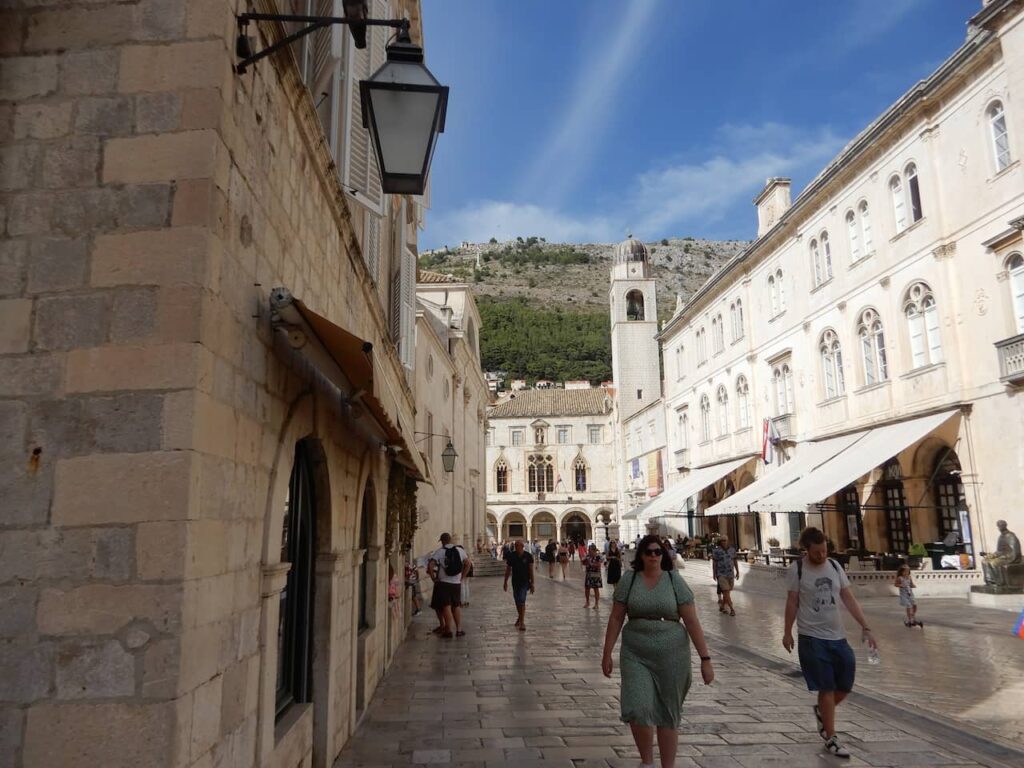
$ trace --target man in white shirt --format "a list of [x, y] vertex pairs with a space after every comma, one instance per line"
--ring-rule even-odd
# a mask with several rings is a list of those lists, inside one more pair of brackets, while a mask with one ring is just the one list
[[791, 653], [794, 646], [792, 628], [795, 621], [798, 628], [798, 648], [800, 664], [808, 689], [818, 693], [818, 704], [814, 707], [819, 733], [825, 741], [825, 749], [835, 757], [849, 758], [850, 754], [837, 740], [835, 730], [835, 709], [852, 690], [855, 674], [855, 655], [846, 638], [839, 609], [841, 601], [862, 629], [870, 648], [876, 649], [877, 645], [858, 602], [851, 591], [846, 573], [838, 563], [827, 556], [827, 541], [822, 531], [810, 526], [802, 531], [799, 542], [807, 555], [791, 565], [787, 577], [788, 597], [785, 612], [784, 648]]
[[428, 564], [428, 574], [434, 583], [431, 606], [437, 613], [440, 624], [440, 636], [444, 638], [461, 637], [466, 634], [461, 629], [461, 601], [462, 579], [473, 564], [464, 548], [451, 543], [451, 535], [446, 532], [439, 539], [442, 546], [431, 555]]

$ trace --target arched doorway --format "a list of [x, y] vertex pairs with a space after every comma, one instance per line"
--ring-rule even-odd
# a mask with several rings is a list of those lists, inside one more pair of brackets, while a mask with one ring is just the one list
[[376, 544], [376, 500], [374, 487], [372, 481], [368, 481], [362, 497], [358, 535], [358, 547], [356, 554], [358, 559], [357, 608], [358, 613], [356, 703], [356, 710], [362, 712], [367, 704], [366, 676], [367, 662], [366, 639], [369, 629], [375, 624], [376, 572], [376, 562], [371, 556], [371, 547]]
[[530, 538], [538, 541], [541, 546], [545, 546], [548, 541], [556, 538], [557, 526], [557, 522], [555, 516], [550, 512], [545, 510], [537, 512], [532, 516], [530, 523]]
[[502, 521], [502, 540], [509, 541], [526, 538], [526, 519], [522, 512], [518, 511], [507, 512]]
[[959, 510], [965, 496], [964, 488], [961, 477], [961, 464], [955, 452], [950, 448], [940, 455], [934, 468], [932, 488], [936, 509], [936, 521], [939, 540], [943, 538], [955, 531], [962, 542], [966, 540], [961, 525]]
[[496, 515], [489, 510], [486, 514], [486, 535], [488, 544], [497, 542], [499, 538], [499, 528]]
[[587, 516], [581, 512], [570, 512], [562, 521], [561, 531], [563, 540], [571, 540], [577, 543], [585, 543], [591, 540], [593, 535], [591, 522]]

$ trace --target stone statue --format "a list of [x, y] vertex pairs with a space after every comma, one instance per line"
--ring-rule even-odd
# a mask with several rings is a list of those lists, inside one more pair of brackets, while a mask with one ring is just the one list
[[1019, 587], [1024, 586], [1024, 565], [1019, 538], [1012, 532], [1008, 530], [1006, 521], [1000, 519], [996, 524], [1000, 532], [996, 547], [996, 551], [985, 555], [982, 563], [983, 571], [986, 583], [1009, 587]]

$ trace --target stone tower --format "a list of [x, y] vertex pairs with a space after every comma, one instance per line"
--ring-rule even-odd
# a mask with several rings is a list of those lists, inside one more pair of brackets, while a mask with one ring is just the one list
[[651, 272], [647, 248], [643, 243], [631, 237], [617, 246], [611, 273], [610, 302], [613, 376], [619, 400], [619, 419], [624, 421], [638, 411], [658, 400], [661, 394], [661, 385], [657, 319], [656, 282]]

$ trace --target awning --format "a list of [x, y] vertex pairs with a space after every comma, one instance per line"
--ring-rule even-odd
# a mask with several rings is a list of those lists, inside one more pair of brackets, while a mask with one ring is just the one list
[[811, 472], [867, 434], [863, 431], [829, 439], [799, 443], [796, 447], [794, 456], [791, 460], [716, 504], [704, 510], [704, 516], [746, 514], [754, 503], [766, 498]]
[[752, 511], [803, 512], [823, 501], [910, 446], [924, 438], [958, 414], [959, 409], [870, 429], [861, 438], [837, 455], [808, 474], [774, 494], [751, 505]]
[[742, 458], [730, 460], [722, 463], [705, 466], [693, 470], [681, 480], [654, 499], [624, 514], [622, 519], [635, 519], [646, 518], [669, 511], [677, 511], [685, 508], [687, 499], [720, 479], [745, 463], [749, 462], [753, 457], [747, 456]]
[[313, 311], [284, 288], [274, 288], [270, 295], [273, 328], [286, 335], [289, 346], [302, 356], [341, 392], [343, 400], [356, 409], [360, 408], [370, 415], [382, 443], [394, 452], [395, 460], [408, 469], [417, 480], [424, 481], [427, 477], [425, 461], [419, 451], [408, 445], [401, 430], [392, 420], [374, 392], [373, 344], [349, 332]]

